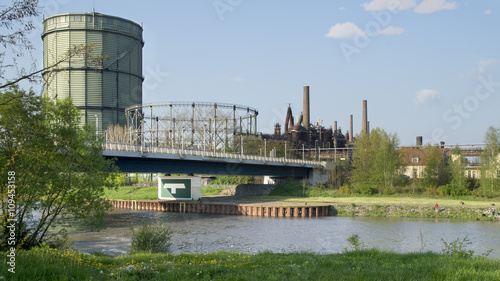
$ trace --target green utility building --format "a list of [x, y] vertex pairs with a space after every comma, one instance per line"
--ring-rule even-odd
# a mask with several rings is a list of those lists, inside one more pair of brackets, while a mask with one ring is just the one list
[[83, 56], [76, 56], [42, 73], [45, 94], [52, 98], [71, 98], [82, 114], [82, 124], [96, 124], [96, 117], [99, 131], [105, 129], [111, 124], [126, 125], [125, 109], [131, 105], [142, 104], [142, 49], [144, 44], [142, 36], [143, 29], [140, 25], [123, 18], [93, 12], [91, 13], [71, 13], [54, 15], [44, 19], [43, 24], [43, 62], [45, 68], [53, 65], [62, 59], [69, 49], [84, 44], [93, 44], [93, 55], [105, 57], [103, 64], [97, 67]]

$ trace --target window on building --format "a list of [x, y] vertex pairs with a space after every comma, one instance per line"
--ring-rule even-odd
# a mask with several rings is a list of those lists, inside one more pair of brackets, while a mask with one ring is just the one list
[[63, 16], [59, 18], [59, 20], [61, 23], [65, 23], [66, 22], [66, 18], [67, 17]]
[[54, 18], [50, 18], [48, 21], [48, 23], [49, 25], [54, 23]]
[[128, 27], [128, 23], [124, 21], [122, 21], [121, 24], [121, 26], [127, 28]]
[[82, 20], [83, 20], [81, 15], [75, 15], [74, 18], [74, 22], [82, 22]]
[[106, 22], [108, 23], [106, 24], [114, 24], [114, 19], [112, 18], [107, 18]]
[[419, 163], [419, 157], [412, 157], [411, 162], [414, 163]]
[[472, 171], [472, 178], [476, 178], [476, 171]]

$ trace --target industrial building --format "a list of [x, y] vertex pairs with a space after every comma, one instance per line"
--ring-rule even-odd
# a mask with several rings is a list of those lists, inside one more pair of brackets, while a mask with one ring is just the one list
[[[304, 86], [303, 91], [303, 111], [295, 124], [292, 111], [290, 104], [288, 107], [283, 132], [281, 130], [281, 126], [279, 123], [275, 124], [273, 139], [284, 139], [292, 141], [297, 144], [302, 144], [307, 147], [336, 148], [346, 148], [354, 141], [353, 130], [353, 115], [350, 115], [350, 130], [344, 134], [341, 128], [337, 126], [337, 121], [334, 121], [334, 127], [326, 128], [318, 123], [315, 125], [311, 124], [310, 117], [310, 86]], [[367, 101], [363, 100], [363, 111], [362, 130], [365, 132], [369, 132], [369, 123], [367, 119]]]
[[111, 124], [126, 125], [125, 109], [130, 106], [142, 103], [142, 83], [144, 79], [142, 73], [142, 49], [144, 44], [142, 35], [143, 31], [142, 26], [129, 20], [118, 17], [92, 12], [90, 13], [69, 13], [50, 16], [43, 20], [43, 59], [44, 69], [57, 64], [66, 53], [73, 47], [88, 44], [93, 46], [92, 55], [105, 57], [103, 64], [99, 66], [92, 65], [89, 61], [88, 56], [75, 56], [42, 73], [44, 84], [44, 94], [53, 99], [70, 97], [82, 114], [81, 124], [97, 124], [99, 131], [104, 130]]

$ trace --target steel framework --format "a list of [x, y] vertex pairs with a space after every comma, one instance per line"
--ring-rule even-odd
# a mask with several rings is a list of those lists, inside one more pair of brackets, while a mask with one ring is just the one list
[[129, 106], [125, 111], [131, 144], [141, 144], [160, 147], [180, 147], [187, 149], [219, 150], [231, 147], [236, 150], [239, 146], [240, 140], [237, 136], [257, 134], [257, 122], [258, 110], [245, 106], [221, 103], [201, 102], [170, 102], [164, 103]]

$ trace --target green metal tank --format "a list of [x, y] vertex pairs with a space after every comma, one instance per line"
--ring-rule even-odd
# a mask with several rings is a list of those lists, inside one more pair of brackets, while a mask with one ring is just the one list
[[102, 66], [98, 68], [92, 65], [82, 56], [72, 58], [66, 62], [62, 63], [56, 68], [50, 69], [42, 73], [44, 84], [44, 93], [52, 99], [70, 97], [81, 113], [81, 123], [95, 125], [97, 120], [98, 131], [104, 130], [111, 124], [126, 125], [125, 108], [133, 105], [142, 104], [142, 83], [144, 79], [142, 73], [142, 49], [144, 44], [142, 36], [142, 26], [129, 20], [118, 17], [92, 12], [90, 13], [71, 13], [54, 15], [43, 19], [43, 61], [44, 67], [52, 66], [61, 59], [68, 50], [75, 46], [83, 44], [90, 44], [94, 45], [93, 54], [106, 57]]

